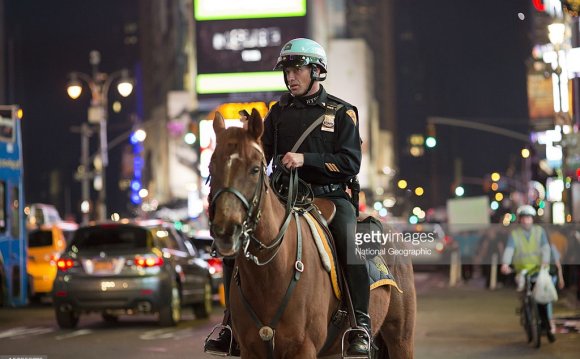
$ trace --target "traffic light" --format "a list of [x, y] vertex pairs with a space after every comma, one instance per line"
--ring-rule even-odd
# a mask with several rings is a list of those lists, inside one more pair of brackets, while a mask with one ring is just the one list
[[427, 136], [425, 140], [425, 146], [428, 148], [433, 148], [437, 145], [436, 132], [435, 125], [433, 124], [428, 124], [427, 127]]

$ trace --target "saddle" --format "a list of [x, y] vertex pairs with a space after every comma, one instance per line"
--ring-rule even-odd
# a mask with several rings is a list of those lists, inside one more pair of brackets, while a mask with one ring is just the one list
[[323, 198], [316, 198], [313, 200], [313, 204], [316, 208], [322, 217], [323, 217], [327, 224], [331, 223], [336, 213], [336, 207], [334, 203], [330, 200]]

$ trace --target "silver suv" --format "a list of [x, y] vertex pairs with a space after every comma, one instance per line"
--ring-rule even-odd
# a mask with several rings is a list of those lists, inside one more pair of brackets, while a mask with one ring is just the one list
[[116, 322], [119, 315], [145, 313], [158, 313], [159, 323], [164, 326], [174, 326], [180, 321], [182, 305], [191, 305], [197, 318], [207, 318], [211, 311], [212, 302], [211, 293], [211, 279], [207, 262], [201, 258], [195, 248], [178, 233], [170, 223], [157, 221], [152, 223], [104, 223], [80, 228], [75, 233], [73, 239], [57, 262], [58, 272], [54, 283], [52, 296], [58, 325], [62, 328], [74, 328], [78, 323], [80, 314], [84, 312], [100, 312], [105, 321]]

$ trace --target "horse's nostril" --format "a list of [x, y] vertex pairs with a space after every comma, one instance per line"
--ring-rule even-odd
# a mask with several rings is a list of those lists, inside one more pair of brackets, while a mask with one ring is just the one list
[[225, 228], [220, 226], [212, 226], [212, 231], [215, 235], [219, 236], [223, 236], [225, 233]]

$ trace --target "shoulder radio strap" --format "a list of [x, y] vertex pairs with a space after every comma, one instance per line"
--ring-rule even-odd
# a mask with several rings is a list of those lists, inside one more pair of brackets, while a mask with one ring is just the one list
[[336, 105], [327, 103], [325, 107], [326, 107], [325, 113], [315, 120], [303, 133], [298, 139], [292, 148], [290, 152], [296, 152], [301, 145], [309, 134], [319, 125], [323, 122], [325, 117], [328, 116], [334, 119], [336, 112], [344, 106], [341, 104]]

